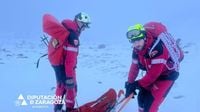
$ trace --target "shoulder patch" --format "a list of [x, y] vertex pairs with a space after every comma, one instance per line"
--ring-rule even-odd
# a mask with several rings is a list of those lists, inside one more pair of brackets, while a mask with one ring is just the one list
[[158, 53], [158, 51], [157, 50], [153, 50], [149, 55], [151, 57], [155, 57]]
[[153, 52], [149, 52], [149, 56], [150, 58], [154, 58], [160, 56], [162, 53], [163, 55], [163, 43], [160, 41], [152, 51]]

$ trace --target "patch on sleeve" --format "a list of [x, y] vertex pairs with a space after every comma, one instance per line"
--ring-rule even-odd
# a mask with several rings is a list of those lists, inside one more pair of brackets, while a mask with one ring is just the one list
[[156, 50], [152, 51], [149, 55], [151, 58], [156, 56], [158, 53], [158, 52], [159, 51]]
[[153, 52], [149, 52], [149, 56], [150, 58], [154, 58], [159, 56], [163, 54], [163, 49], [162, 42], [159, 42], [156, 46], [152, 51]]

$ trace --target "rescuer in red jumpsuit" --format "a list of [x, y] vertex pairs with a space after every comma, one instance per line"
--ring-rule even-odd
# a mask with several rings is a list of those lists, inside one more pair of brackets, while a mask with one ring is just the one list
[[[76, 15], [74, 20], [66, 19], [61, 22], [61, 23], [52, 16], [46, 13], [43, 17], [43, 31], [51, 36], [51, 39], [48, 46], [48, 58], [54, 70], [55, 71], [57, 84], [56, 89], [56, 96], [61, 96], [62, 98], [65, 94], [66, 99], [65, 100], [67, 111], [73, 110], [75, 103], [75, 99], [77, 91], [76, 72], [75, 68], [76, 70], [77, 59], [79, 48], [79, 37], [81, 33], [81, 32], [85, 30], [85, 28], [89, 28], [90, 20], [90, 19], [89, 15], [83, 12], [80, 13]], [[55, 104], [54, 111], [55, 112], [61, 112], [63, 104]]]
[[[127, 37], [129, 40], [133, 45], [132, 62], [129, 73], [128, 80], [125, 85], [126, 91], [126, 96], [127, 98], [130, 94], [135, 93], [136, 94], [135, 90], [137, 89], [139, 90], [138, 97], [139, 112], [157, 112], [160, 105], [163, 101], [167, 95], [174, 83], [177, 78], [178, 78], [179, 74], [178, 67], [179, 63], [183, 58], [183, 53], [179, 46], [172, 44], [166, 44], [168, 41], [172, 43], [166, 28], [163, 24], [156, 22], [150, 22], [144, 25], [144, 26], [140, 24], [135, 25], [128, 28]], [[146, 71], [146, 74], [141, 79], [137, 80], [136, 79], [138, 75], [140, 69]], [[178, 54], [177, 57], [169, 55], [172, 54]], [[167, 42], [163, 40], [168, 38]], [[168, 50], [173, 47], [173, 50]]]

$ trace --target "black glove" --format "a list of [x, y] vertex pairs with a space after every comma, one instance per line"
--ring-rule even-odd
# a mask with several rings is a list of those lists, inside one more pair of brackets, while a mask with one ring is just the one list
[[[79, 44], [79, 39], [75, 31], [68, 29], [70, 33], [68, 37], [68, 40], [69, 44], [75, 47], [78, 47], [80, 43]], [[75, 43], [75, 41], [78, 41], [78, 43]]]
[[[138, 83], [138, 81], [136, 81], [133, 83], [126, 82], [125, 85], [126, 92], [125, 96], [126, 98], [130, 96], [128, 95], [131, 95], [133, 92], [135, 96], [136, 94], [137, 96], [136, 89], [139, 89], [140, 87]], [[133, 96], [133, 98], [134, 98], [134, 97]]]

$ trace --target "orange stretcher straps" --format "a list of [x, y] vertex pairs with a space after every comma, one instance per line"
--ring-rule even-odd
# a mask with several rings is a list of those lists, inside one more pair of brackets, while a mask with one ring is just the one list
[[123, 102], [121, 106], [117, 112], [121, 112], [122, 110], [128, 103], [132, 98], [134, 95], [134, 93], [133, 93], [129, 95], [130, 96], [121, 101]]

